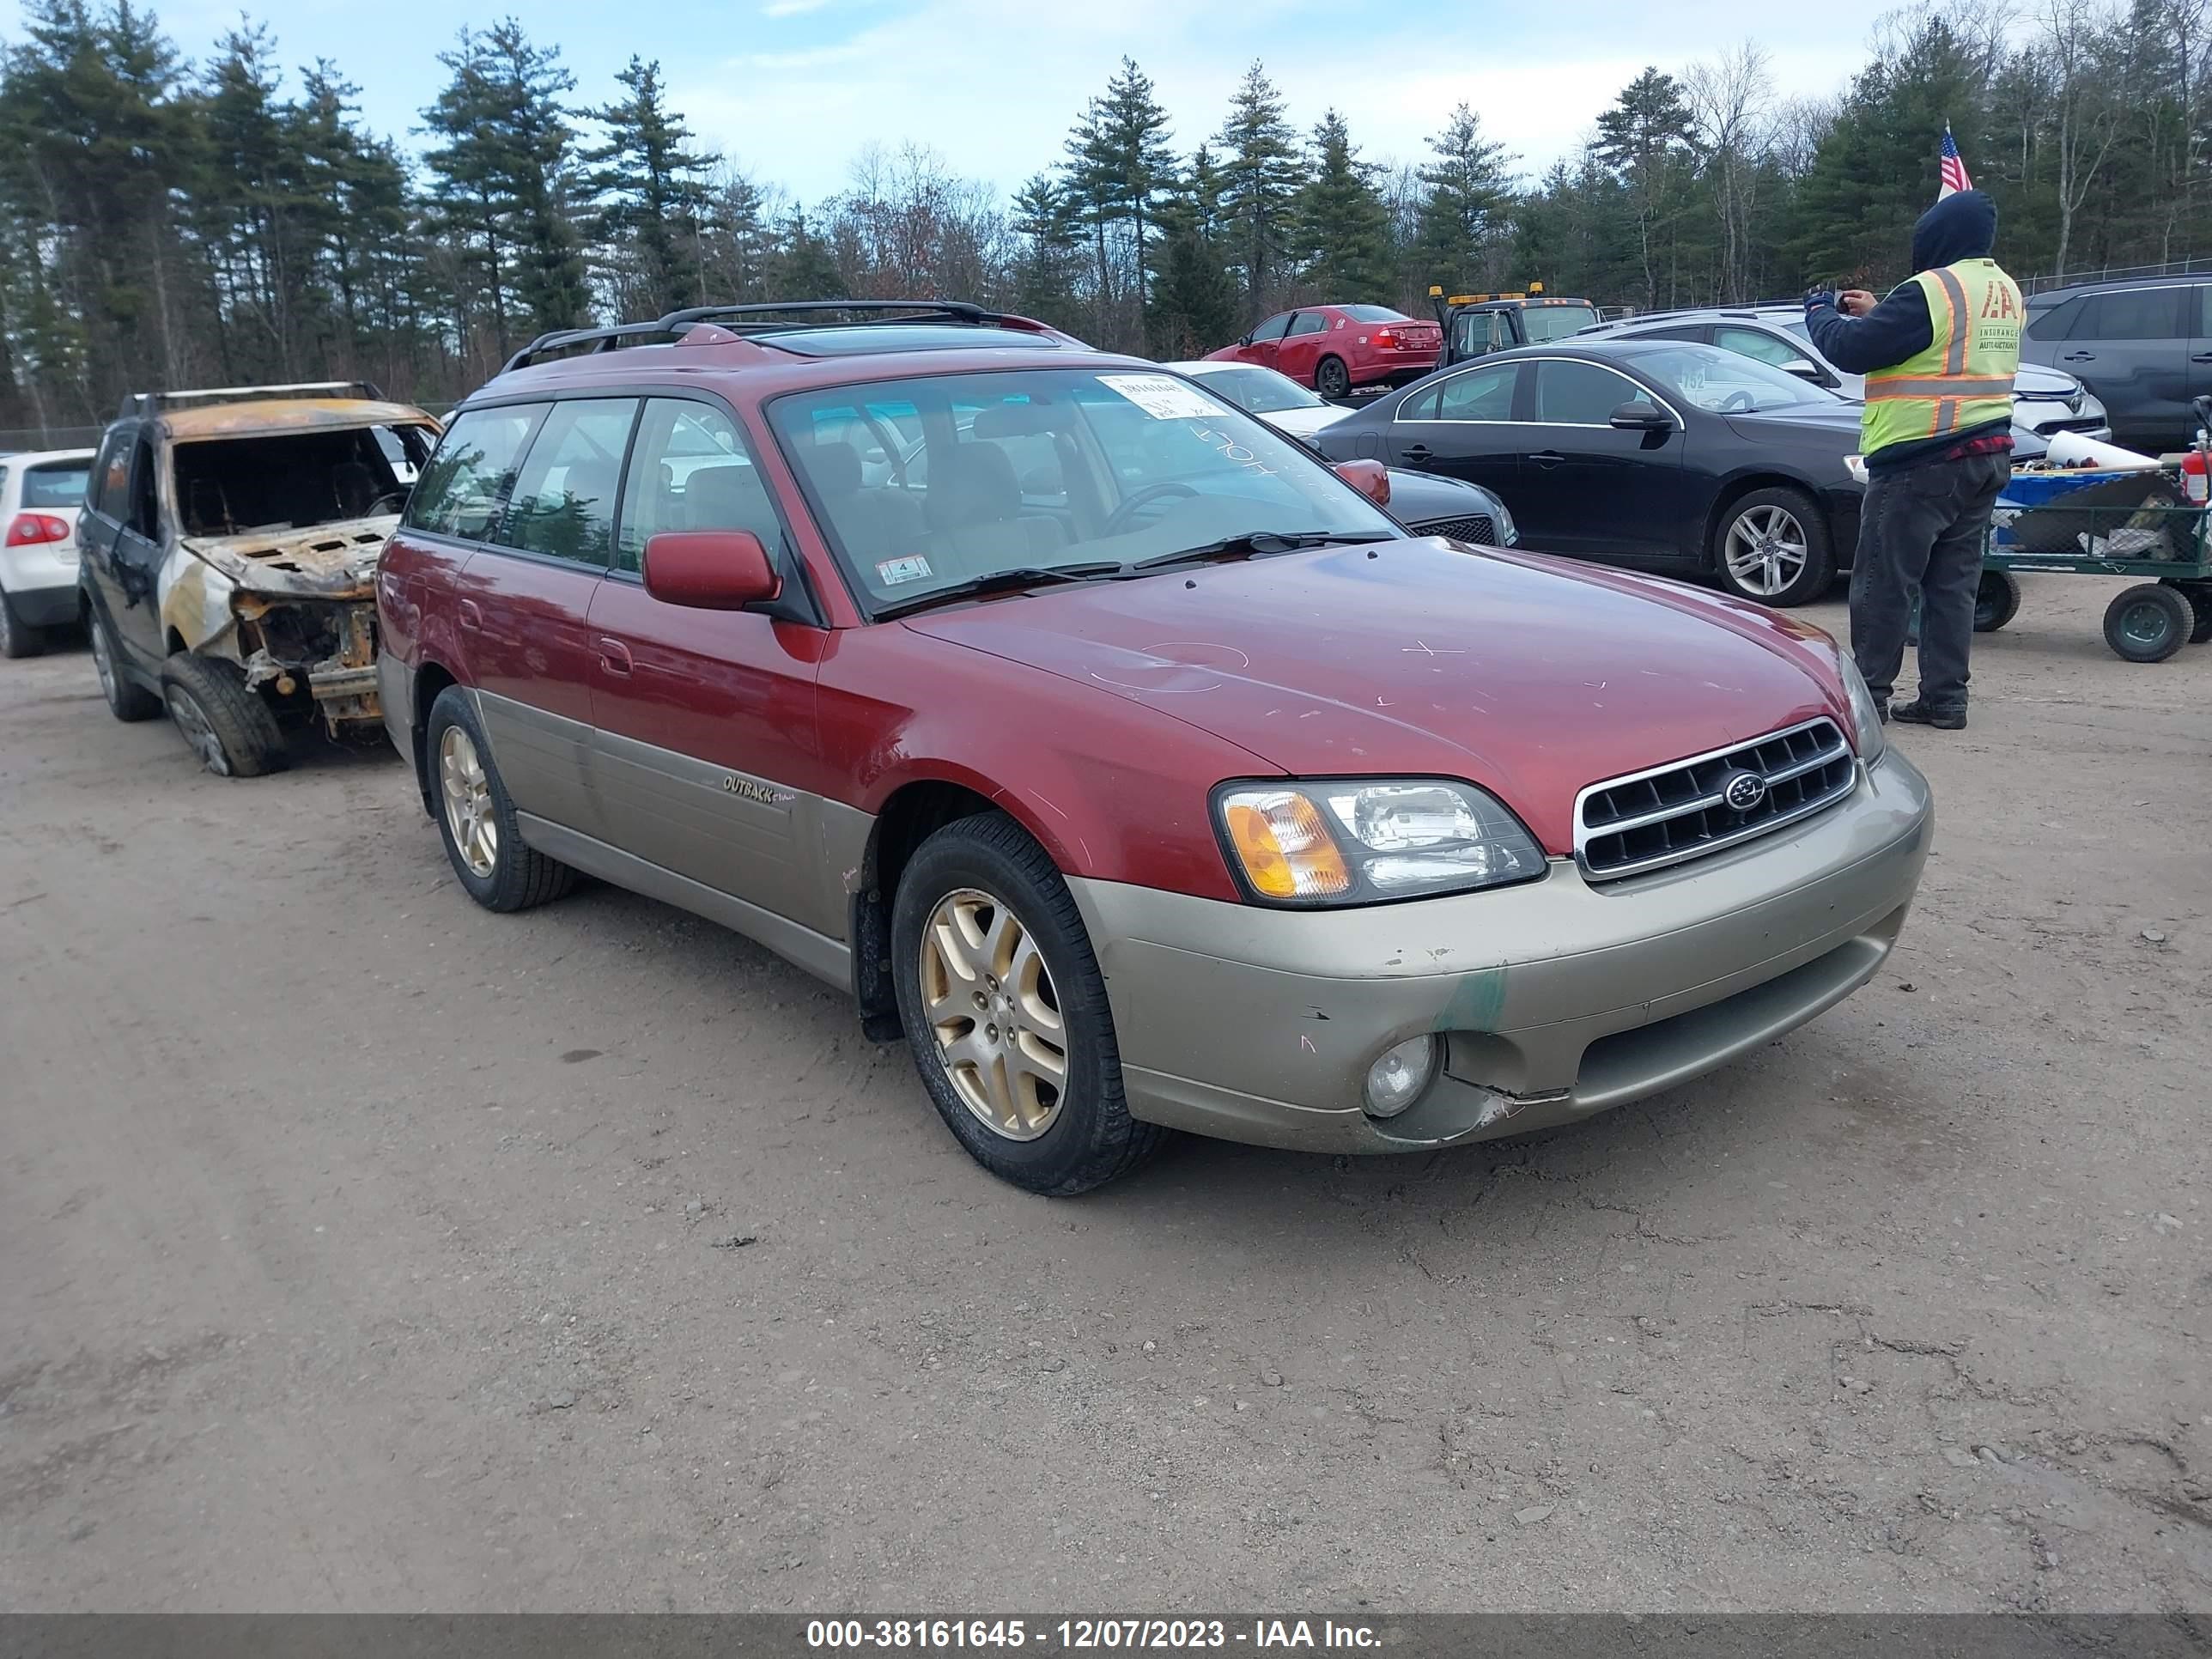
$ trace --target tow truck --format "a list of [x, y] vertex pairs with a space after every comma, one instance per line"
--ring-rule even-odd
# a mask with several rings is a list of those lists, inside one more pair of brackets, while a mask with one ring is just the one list
[[1541, 282], [1531, 282], [1527, 290], [1446, 295], [1441, 285], [1430, 287], [1430, 301], [1443, 330], [1444, 344], [1437, 366], [1441, 367], [1524, 345], [1546, 343], [1570, 336], [1601, 320], [1598, 308], [1586, 299], [1548, 296]]

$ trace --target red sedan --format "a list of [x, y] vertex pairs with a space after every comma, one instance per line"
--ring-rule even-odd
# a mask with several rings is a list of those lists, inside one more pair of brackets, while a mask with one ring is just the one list
[[[875, 322], [824, 324], [817, 308], [722, 307], [549, 339], [461, 405], [384, 552], [379, 585], [381, 707], [465, 893], [502, 913], [557, 898], [581, 871], [728, 925], [854, 996], [868, 1034], [907, 1042], [936, 1111], [979, 1163], [1032, 1191], [1074, 1194], [1136, 1167], [1172, 1128], [1324, 1153], [1404, 1152], [1568, 1122], [1683, 1082], [1816, 1016], [1874, 975], [1903, 924], [1933, 833], [1929, 795], [1833, 641], [1793, 619], [1667, 583], [1407, 533], [1370, 500], [1380, 468], [1322, 459], [1181, 376], [974, 307], [936, 305]], [[773, 1114], [775, 1079], [740, 1088]], [[759, 1002], [754, 981], [715, 994]]]
[[1275, 313], [1236, 343], [1208, 355], [1209, 360], [1246, 362], [1273, 368], [1331, 398], [1346, 398], [1358, 386], [1406, 385], [1433, 370], [1442, 343], [1438, 325], [1413, 319], [1385, 306], [1354, 304], [1311, 307]]

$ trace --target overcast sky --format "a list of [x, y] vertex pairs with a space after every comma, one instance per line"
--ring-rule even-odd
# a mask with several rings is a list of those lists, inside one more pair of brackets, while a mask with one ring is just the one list
[[[630, 54], [659, 58], [674, 100], [700, 137], [738, 161], [761, 183], [780, 183], [809, 201], [842, 187], [852, 157], [866, 141], [929, 143], [962, 173], [1009, 187], [1058, 157], [1069, 122], [1127, 53], [1156, 80], [1182, 150], [1218, 127], [1229, 94], [1253, 57], [1261, 58], [1302, 128], [1334, 105], [1370, 159], [1415, 161], [1455, 103], [1468, 100], [1530, 173], [1575, 149], [1599, 111], [1647, 63], [1674, 71], [1750, 37], [1767, 48], [1782, 94], [1838, 91], [1861, 61], [1869, 11], [1721, 0], [1585, 0], [1580, 4], [1359, 3], [1358, 0], [1251, 0], [1225, 7], [1176, 0], [661, 0], [640, 6], [553, 0], [477, 8], [465, 0], [288, 0], [246, 9], [270, 21], [286, 64], [332, 57], [357, 84], [368, 124], [414, 146], [410, 130], [444, 78], [436, 59], [464, 20], [480, 26], [512, 9], [538, 40], [559, 45], [585, 104], [607, 101]], [[240, 14], [236, 0], [157, 0], [155, 9], [182, 52], [201, 59]]]

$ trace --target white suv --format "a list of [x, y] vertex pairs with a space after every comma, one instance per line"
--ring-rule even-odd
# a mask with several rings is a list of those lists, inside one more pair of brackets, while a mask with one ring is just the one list
[[0, 657], [19, 658], [37, 654], [45, 648], [47, 628], [76, 623], [78, 563], [75, 532], [94, 452], [88, 448], [0, 455], [0, 526], [4, 526], [4, 544], [0, 545]]

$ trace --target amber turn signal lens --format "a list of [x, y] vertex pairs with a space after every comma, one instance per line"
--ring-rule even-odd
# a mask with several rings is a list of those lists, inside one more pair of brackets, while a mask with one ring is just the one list
[[1248, 792], [1231, 797], [1224, 804], [1224, 818], [1237, 856], [1255, 891], [1267, 896], [1284, 899], [1331, 896], [1349, 890], [1352, 879], [1341, 854], [1313, 803], [1299, 793], [1277, 790]]

